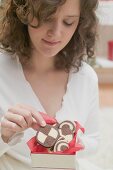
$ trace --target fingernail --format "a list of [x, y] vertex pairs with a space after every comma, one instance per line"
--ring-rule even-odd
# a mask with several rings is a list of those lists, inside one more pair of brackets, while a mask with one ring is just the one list
[[42, 121], [41, 124], [41, 126], [46, 126], [46, 122], [44, 121]]

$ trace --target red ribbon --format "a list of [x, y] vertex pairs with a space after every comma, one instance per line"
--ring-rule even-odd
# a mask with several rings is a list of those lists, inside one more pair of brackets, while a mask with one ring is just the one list
[[[28, 141], [27, 144], [31, 151], [31, 153], [33, 153], [40, 154], [38, 153], [47, 154], [69, 154], [73, 155], [71, 154], [76, 154], [76, 152], [82, 149], [84, 149], [84, 146], [80, 144], [76, 143], [76, 138], [78, 130], [81, 130], [84, 134], [84, 128], [76, 121], [75, 120], [76, 128], [76, 132], [75, 132], [73, 140], [69, 143], [69, 149], [65, 150], [66, 151], [54, 152], [49, 152], [47, 147], [46, 149], [44, 146], [43, 146], [37, 143], [36, 138], [36, 136], [35, 136]], [[46, 114], [41, 112], [40, 113], [43, 117], [47, 124], [52, 124], [50, 125], [57, 123], [57, 120], [53, 118], [52, 118]]]

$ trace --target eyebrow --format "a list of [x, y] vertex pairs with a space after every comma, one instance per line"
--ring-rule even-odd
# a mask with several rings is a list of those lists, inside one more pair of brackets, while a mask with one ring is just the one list
[[81, 17], [78, 15], [66, 15], [68, 16], [64, 16], [67, 17]]

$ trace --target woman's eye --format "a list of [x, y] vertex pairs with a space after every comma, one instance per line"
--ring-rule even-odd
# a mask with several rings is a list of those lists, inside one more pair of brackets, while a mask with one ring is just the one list
[[46, 17], [45, 22], [52, 22], [52, 18], [47, 18]]
[[64, 24], [67, 26], [71, 26], [75, 23], [74, 22], [68, 23], [70, 22], [65, 22], [64, 20]]

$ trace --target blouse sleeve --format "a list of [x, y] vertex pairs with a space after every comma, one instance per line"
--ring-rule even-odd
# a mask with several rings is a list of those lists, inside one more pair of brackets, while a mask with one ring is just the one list
[[8, 143], [5, 143], [2, 138], [1, 135], [1, 120], [3, 116], [3, 113], [1, 107], [0, 109], [0, 157], [8, 151], [15, 145], [20, 142], [24, 134], [23, 133], [23, 132], [16, 134], [10, 138]]
[[79, 139], [80, 143], [82, 143], [84, 146], [84, 150], [82, 150], [77, 153], [77, 157], [83, 157], [88, 156], [92, 154], [96, 153], [98, 147], [99, 141], [99, 114], [98, 116], [99, 110], [99, 103], [98, 86], [98, 81], [96, 78], [96, 82], [94, 79], [91, 83], [90, 81], [90, 91], [88, 92], [90, 97], [89, 96], [89, 101], [88, 106], [89, 112], [87, 120], [84, 126], [85, 130], [85, 133], [83, 134], [79, 133], [77, 137]]

